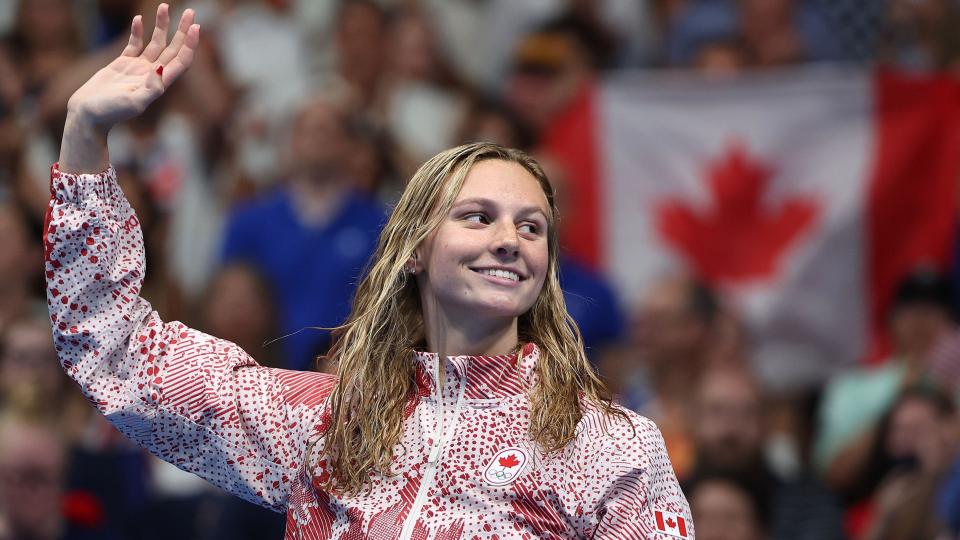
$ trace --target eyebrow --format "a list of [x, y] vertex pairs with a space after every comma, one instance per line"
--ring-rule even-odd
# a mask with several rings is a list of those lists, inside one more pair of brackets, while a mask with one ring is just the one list
[[[493, 206], [497, 204], [493, 200], [485, 198], [476, 197], [474, 198], [468, 198], [454, 203], [453, 208], [456, 208], [470, 204], [478, 204], [482, 206]], [[539, 213], [547, 220], [548, 215], [541, 206], [527, 206], [522, 208], [521, 208], [519, 213], [524, 215], [529, 214]]]

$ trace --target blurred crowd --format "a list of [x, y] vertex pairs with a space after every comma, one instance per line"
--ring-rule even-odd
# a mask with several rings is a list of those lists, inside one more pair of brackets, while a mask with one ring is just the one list
[[[191, 71], [143, 115], [111, 133], [111, 160], [144, 228], [149, 269], [142, 293], [166, 320], [178, 320], [239, 344], [265, 366], [331, 370], [322, 360], [332, 328], [348, 314], [352, 291], [389, 208], [418, 164], [440, 150], [467, 141], [489, 140], [531, 151], [543, 162], [564, 204], [565, 171], [539, 147], [555, 118], [583, 86], [606, 71], [624, 69], [694, 69], [715, 77], [814, 62], [890, 65], [904, 70], [953, 72], [960, 67], [960, 1], [947, 0], [173, 0], [174, 21], [186, 6], [196, 9], [204, 38]], [[954, 277], [923, 268], [903, 278], [887, 320], [893, 350], [881, 365], [833, 374], [823, 386], [774, 395], [755, 377], [743, 322], [714, 289], [691, 276], [669, 276], [636, 298], [622, 298], [598, 270], [567, 256], [560, 269], [569, 309], [583, 332], [589, 354], [622, 403], [658, 421], [694, 514], [699, 539], [960, 539], [960, 421], [956, 409], [960, 378], [960, 333]], [[282, 538], [284, 518], [222, 494], [194, 477], [154, 460], [126, 441], [98, 416], [61, 372], [51, 341], [44, 290], [41, 233], [51, 163], [56, 162], [67, 101], [75, 88], [122, 50], [133, 14], [151, 21], [156, 3], [127, 0], [8, 0], [0, 3], [0, 355], [0, 540]]]

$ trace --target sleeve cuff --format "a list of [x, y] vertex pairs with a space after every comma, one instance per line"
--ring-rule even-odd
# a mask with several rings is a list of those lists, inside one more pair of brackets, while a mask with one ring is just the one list
[[92, 198], [110, 200], [123, 195], [117, 181], [117, 173], [111, 164], [106, 170], [96, 173], [71, 174], [60, 171], [58, 162], [51, 165], [50, 182], [50, 188], [51, 196], [59, 201], [79, 203]]

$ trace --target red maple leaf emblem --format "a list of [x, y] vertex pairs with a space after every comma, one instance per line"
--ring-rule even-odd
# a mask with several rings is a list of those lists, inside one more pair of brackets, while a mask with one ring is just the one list
[[511, 468], [516, 466], [520, 463], [515, 454], [511, 454], [507, 456], [499, 458], [499, 464], [506, 468]]
[[671, 518], [668, 518], [666, 522], [665, 523], [667, 526], [668, 527], [672, 529], [676, 526], [676, 522]]
[[662, 237], [684, 253], [701, 276], [710, 281], [743, 281], [768, 277], [776, 272], [777, 264], [793, 242], [812, 224], [818, 209], [814, 201], [798, 198], [787, 199], [774, 207], [764, 204], [762, 197], [774, 173], [765, 165], [756, 161], [739, 145], [734, 145], [724, 156], [710, 164], [707, 173], [713, 204], [705, 210], [691, 207], [686, 201], [668, 200], [662, 203], [657, 210], [657, 225]]

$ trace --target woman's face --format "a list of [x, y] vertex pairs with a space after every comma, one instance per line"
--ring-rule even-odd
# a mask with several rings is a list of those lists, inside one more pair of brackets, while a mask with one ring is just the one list
[[475, 164], [468, 173], [461, 190], [442, 224], [428, 237], [417, 251], [418, 259], [417, 278], [424, 307], [454, 323], [462, 321], [483, 325], [494, 319], [516, 318], [530, 309], [541, 291], [548, 267], [548, 218], [550, 210], [546, 197], [537, 180], [521, 165], [503, 160], [486, 160]]

